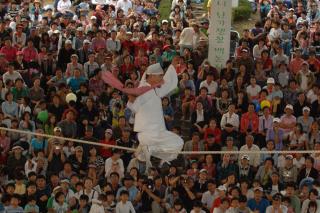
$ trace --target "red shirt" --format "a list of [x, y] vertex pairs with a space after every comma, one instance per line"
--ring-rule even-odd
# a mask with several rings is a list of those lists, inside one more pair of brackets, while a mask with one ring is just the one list
[[271, 58], [268, 58], [262, 62], [264, 62], [263, 67], [263, 69], [267, 69], [271, 67], [272, 68], [273, 63]]
[[131, 54], [132, 52], [134, 47], [134, 43], [133, 42], [129, 40], [126, 40], [122, 42], [121, 45], [123, 49], [128, 49]]
[[4, 54], [7, 61], [9, 62], [13, 62], [16, 58], [17, 49], [14, 47], [9, 47], [3, 46], [0, 51], [0, 52]]
[[241, 118], [240, 129], [241, 132], [244, 133], [247, 131], [251, 122], [251, 131], [255, 132], [256, 134], [258, 131], [259, 123], [259, 119], [256, 113], [253, 113], [250, 117], [249, 112], [246, 113], [244, 113]]
[[214, 142], [220, 144], [221, 140], [221, 133], [222, 133], [220, 129], [216, 127], [215, 129], [210, 128], [206, 128], [204, 134], [204, 140], [207, 140], [209, 134], [215, 135], [214, 136]]
[[317, 72], [320, 68], [320, 61], [317, 59], [316, 58], [312, 59], [310, 59], [312, 58], [308, 59], [309, 66], [314, 68], [315, 69], [310, 71]]
[[135, 55], [139, 55], [138, 54], [139, 49], [144, 49], [146, 53], [148, 50], [148, 45], [146, 41], [136, 41], [138, 42], [134, 42], [134, 48], [135, 46], [134, 51]]
[[22, 50], [23, 54], [23, 58], [26, 62], [37, 61], [38, 59], [38, 53], [36, 49], [34, 48], [29, 48], [27, 47]]
[[[112, 148], [102, 147], [100, 149], [100, 155], [104, 158], [108, 158], [112, 156]], [[115, 141], [113, 140], [105, 141], [107, 140], [103, 140], [101, 141], [100, 142], [100, 143], [110, 145], [116, 145]]]

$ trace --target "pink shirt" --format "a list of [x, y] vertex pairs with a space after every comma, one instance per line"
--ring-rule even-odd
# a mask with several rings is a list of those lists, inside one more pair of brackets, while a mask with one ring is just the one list
[[[291, 116], [283, 115], [281, 118], [281, 123], [288, 124], [296, 123], [296, 117], [292, 115]], [[289, 133], [292, 129], [284, 129], [282, 130], [286, 133]]]
[[300, 58], [294, 58], [290, 63], [289, 68], [291, 72], [295, 75], [301, 70], [302, 62], [303, 64], [304, 60]]
[[93, 49], [97, 52], [100, 48], [106, 48], [106, 43], [105, 39], [99, 39], [99, 40], [95, 38], [92, 40], [92, 45]]

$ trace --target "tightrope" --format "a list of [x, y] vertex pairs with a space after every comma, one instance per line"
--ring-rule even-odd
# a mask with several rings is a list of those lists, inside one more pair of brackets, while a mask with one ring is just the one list
[[[244, 150], [242, 151], [189, 151], [183, 151], [177, 152], [163, 151], [163, 153], [173, 154], [192, 155], [199, 155], [214, 154], [218, 155], [227, 154], [237, 154], [235, 155], [244, 154], [295, 154], [299, 153], [304, 154], [309, 154], [320, 153], [320, 150], [289, 150], [279, 151], [275, 150], [271, 151], [264, 150], [256, 151]], [[53, 138], [66, 141], [72, 141], [77, 143], [86, 144], [97, 146], [99, 146], [116, 149], [126, 150], [127, 151], [134, 152], [137, 150], [135, 149], [116, 145], [106, 144], [78, 139], [64, 137], [45, 134], [15, 129], [6, 128], [4, 127], [0, 127], [0, 130], [2, 130], [28, 135], [39, 136], [47, 138]], [[161, 152], [159, 149], [159, 153]]]

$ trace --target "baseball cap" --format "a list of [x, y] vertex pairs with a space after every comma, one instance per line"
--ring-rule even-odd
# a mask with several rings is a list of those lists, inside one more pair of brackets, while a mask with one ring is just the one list
[[251, 160], [249, 159], [251, 158], [247, 155], [242, 155], [241, 159]]
[[95, 16], [91, 16], [90, 20], [91, 19], [92, 20], [96, 20], [98, 18]]
[[293, 160], [291, 159], [293, 159], [293, 155], [289, 155], [291, 154], [287, 155], [286, 155], [285, 159]]
[[71, 40], [67, 40], [66, 39], [65, 44], [72, 44], [72, 41]]
[[83, 27], [79, 27], [78, 26], [77, 31], [84, 31], [84, 28]]
[[55, 127], [54, 130], [54, 132], [59, 131], [61, 132], [63, 130], [59, 127]]
[[217, 189], [220, 191], [227, 191], [227, 189], [224, 185], [220, 185]]
[[66, 183], [70, 184], [70, 181], [69, 180], [65, 178], [66, 179], [63, 179], [59, 182], [62, 183]]
[[80, 146], [76, 146], [75, 149], [76, 151], [79, 150], [83, 151], [83, 148]]
[[275, 82], [274, 78], [268, 78], [267, 81], [268, 84], [275, 84]]
[[162, 24], [169, 23], [168, 20], [164, 19], [166, 20], [162, 20]]
[[263, 188], [261, 187], [256, 187], [255, 186], [254, 191], [258, 191], [256, 190], [263, 192]]
[[302, 111], [306, 111], [310, 112], [310, 108], [306, 106], [304, 107], [303, 107]]
[[86, 39], [82, 42], [85, 44], [90, 44], [91, 42], [87, 39]]
[[205, 169], [201, 169], [200, 172], [201, 173], [207, 173], [209, 172]]
[[241, 52], [245, 52], [248, 53], [249, 52], [247, 48], [243, 48], [241, 51]]
[[293, 110], [293, 106], [291, 104], [287, 104], [285, 108], [285, 109], [289, 109]]
[[281, 122], [280, 118], [274, 118], [273, 121], [274, 122], [280, 123]]
[[12, 148], [12, 150], [21, 149], [23, 151], [24, 150], [22, 146], [18, 145], [14, 145]]

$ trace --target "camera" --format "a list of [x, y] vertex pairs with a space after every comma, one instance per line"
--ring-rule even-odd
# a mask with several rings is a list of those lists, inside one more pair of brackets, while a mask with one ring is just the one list
[[143, 182], [143, 184], [147, 186], [148, 189], [153, 189], [154, 184], [152, 179], [149, 179]]

